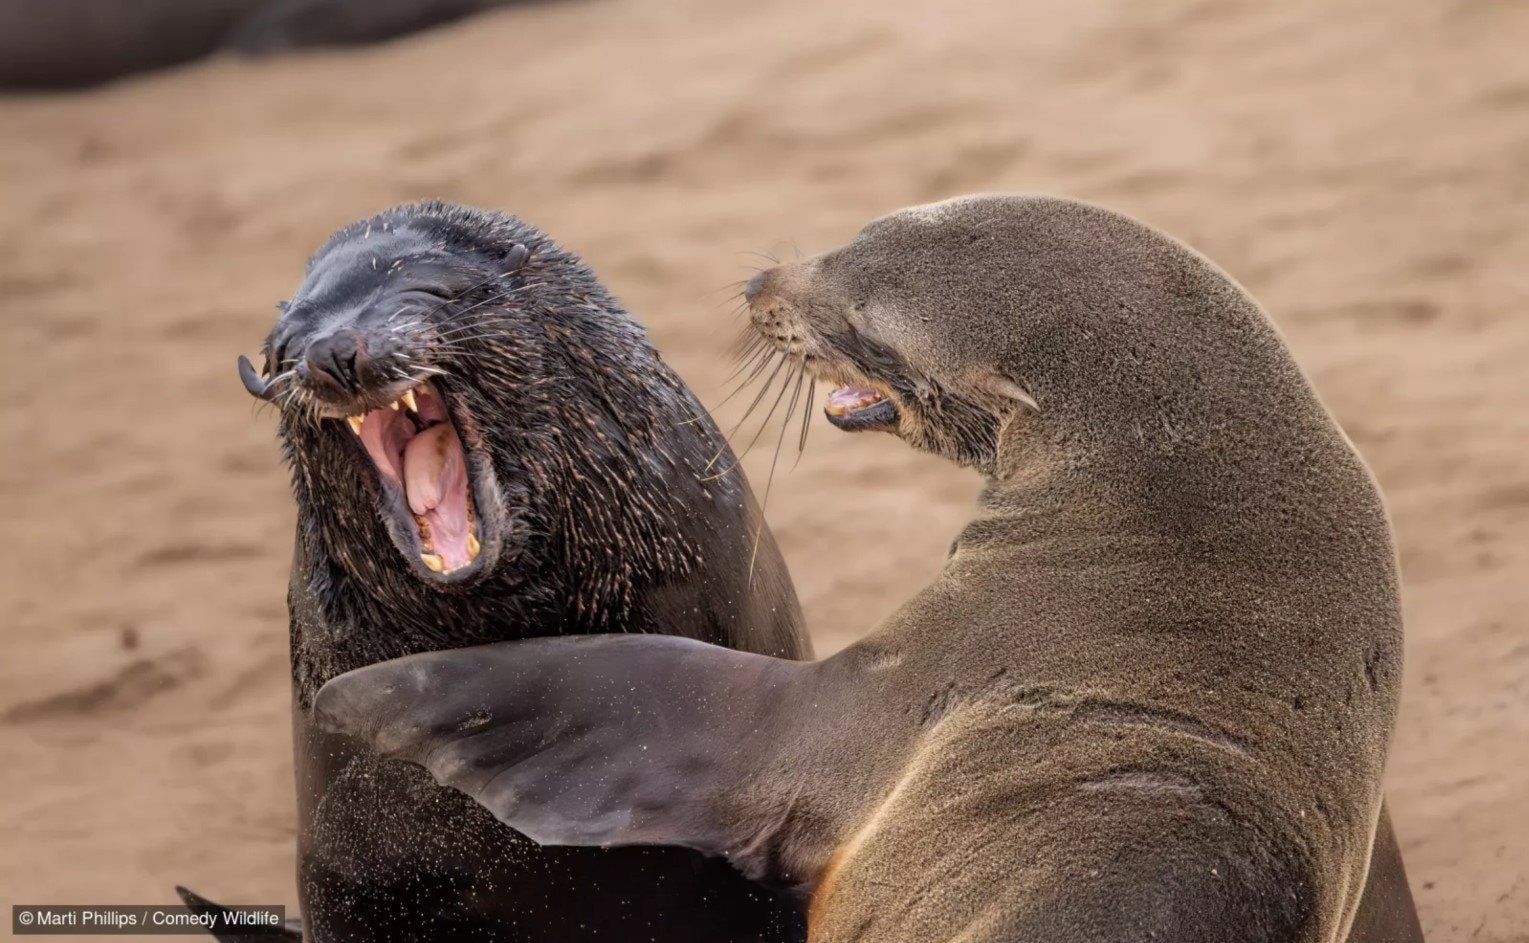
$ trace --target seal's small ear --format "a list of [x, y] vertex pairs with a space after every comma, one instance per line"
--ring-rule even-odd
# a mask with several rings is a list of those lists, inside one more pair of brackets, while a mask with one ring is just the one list
[[259, 375], [247, 357], [241, 354], [238, 359], [238, 370], [241, 381], [248, 392], [253, 396], [262, 400], [270, 400], [270, 382]]
[[983, 370], [972, 378], [976, 385], [990, 393], [1019, 403], [1032, 411], [1039, 411], [1039, 407], [1035, 399], [1018, 384], [1011, 379], [995, 371]]
[[525, 263], [529, 259], [530, 251], [525, 245], [517, 243], [508, 252], [505, 260], [506, 274], [517, 272]]

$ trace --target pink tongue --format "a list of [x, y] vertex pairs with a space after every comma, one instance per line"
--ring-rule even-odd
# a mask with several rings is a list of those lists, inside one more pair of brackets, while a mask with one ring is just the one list
[[407, 444], [403, 457], [404, 484], [407, 500], [412, 512], [426, 517], [434, 552], [442, 557], [446, 572], [471, 563], [468, 541], [471, 530], [468, 514], [467, 479], [462, 446], [450, 422], [441, 422], [419, 433]]
[[386, 409], [371, 410], [365, 415], [360, 431], [360, 437], [371, 458], [383, 475], [396, 484], [401, 481], [403, 469], [398, 464], [409, 441], [414, 436], [414, 424], [400, 417], [399, 413]]

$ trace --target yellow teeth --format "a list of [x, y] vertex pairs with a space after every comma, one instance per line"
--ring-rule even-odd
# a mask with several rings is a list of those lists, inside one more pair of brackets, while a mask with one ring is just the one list
[[397, 411], [400, 407], [399, 401], [395, 401], [389, 404], [389, 408], [394, 411]]
[[400, 401], [412, 412], [418, 412], [418, 405], [413, 391], [409, 390], [400, 396]]
[[475, 559], [480, 551], [480, 543], [475, 534], [469, 534], [468, 539], [468, 548], [470, 557]]
[[441, 555], [427, 553], [419, 555], [421, 560], [427, 568], [436, 573], [442, 573], [444, 570], [444, 561]]
[[354, 433], [360, 435], [363, 422], [363, 416], [347, 416], [347, 422]]

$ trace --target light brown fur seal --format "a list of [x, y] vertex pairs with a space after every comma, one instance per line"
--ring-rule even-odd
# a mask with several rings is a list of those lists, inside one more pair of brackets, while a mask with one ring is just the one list
[[803, 665], [660, 637], [548, 640], [417, 656], [339, 676], [318, 694], [318, 720], [425, 766], [540, 842], [582, 844], [676, 843], [726, 857], [751, 875], [810, 891], [812, 941], [1282, 941], [1411, 941], [1421, 939], [1380, 794], [1401, 675], [1402, 629], [1393, 541], [1376, 484], [1255, 301], [1194, 251], [1129, 218], [1075, 201], [987, 195], [913, 208], [874, 221], [846, 246], [763, 274], [747, 289], [754, 326], [818, 377], [849, 385], [830, 398], [832, 419], [845, 428], [881, 428], [987, 476], [977, 516], [957, 535], [942, 573], [862, 642], [825, 661]]

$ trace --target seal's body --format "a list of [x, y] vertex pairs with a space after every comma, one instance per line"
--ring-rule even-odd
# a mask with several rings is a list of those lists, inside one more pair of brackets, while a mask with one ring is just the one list
[[[902, 211], [869, 224], [848, 246], [762, 274], [746, 290], [755, 328], [817, 376], [845, 385], [829, 398], [830, 419], [845, 429], [883, 429], [987, 476], [977, 516], [957, 535], [942, 573], [864, 641], [819, 664], [791, 664], [673, 639], [550, 640], [410, 658], [340, 677], [319, 694], [320, 722], [362, 735], [388, 753], [415, 759], [539, 841], [557, 844], [677, 843], [727, 857], [748, 873], [810, 890], [810, 939], [828, 941], [1405, 941], [1420, 939], [1380, 791], [1399, 689], [1402, 633], [1394, 547], [1376, 484], [1258, 306], [1229, 278], [1188, 248], [1128, 218], [1076, 202], [1038, 197], [974, 197]], [[476, 710], [493, 714], [490, 727], [465, 738], [456, 727]]]
[[681, 849], [538, 849], [457, 792], [438, 787], [416, 766], [385, 760], [313, 725], [310, 704], [320, 685], [338, 673], [400, 655], [544, 633], [681, 630], [694, 638], [782, 658], [806, 657], [799, 610], [787, 572], [740, 475], [712, 476], [705, 466], [727, 447], [700, 405], [585, 266], [534, 229], [510, 217], [438, 203], [394, 209], [340, 231], [318, 252], [267, 343], [265, 378], [240, 365], [250, 391], [277, 404], [298, 510], [297, 542], [289, 590], [299, 822], [299, 883], [307, 931], [313, 940], [743, 941], [800, 939], [800, 905], [749, 883], [724, 863]]

